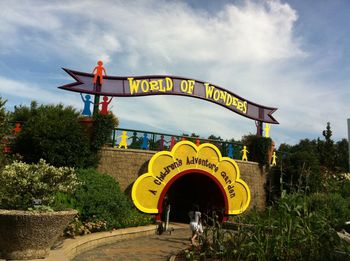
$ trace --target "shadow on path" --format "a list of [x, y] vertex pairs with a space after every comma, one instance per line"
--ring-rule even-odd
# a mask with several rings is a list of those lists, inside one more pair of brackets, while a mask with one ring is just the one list
[[172, 224], [170, 225], [176, 229], [170, 234], [166, 232], [161, 235], [155, 235], [125, 240], [120, 241], [112, 244], [99, 247], [81, 254], [74, 258], [73, 261], [102, 261], [106, 260], [129, 261], [139, 261], [150, 260], [163, 261], [168, 260], [170, 256], [174, 255], [191, 244], [189, 240], [191, 233], [188, 224]]

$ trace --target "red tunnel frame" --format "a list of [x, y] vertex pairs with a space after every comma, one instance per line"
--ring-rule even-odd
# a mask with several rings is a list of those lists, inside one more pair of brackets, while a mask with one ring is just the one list
[[221, 184], [216, 178], [216, 177], [209, 173], [203, 170], [197, 169], [190, 169], [179, 173], [172, 178], [166, 185], [162, 191], [162, 192], [159, 199], [157, 209], [158, 207], [158, 213], [156, 216], [156, 220], [159, 221], [161, 220], [161, 215], [163, 211], [163, 204], [164, 198], [166, 194], [170, 188], [173, 183], [183, 176], [189, 174], [198, 173], [203, 174], [210, 178], [211, 180], [215, 182], [218, 187], [219, 187], [221, 192], [224, 199], [225, 209], [223, 220], [223, 221], [227, 221], [228, 217], [228, 200], [225, 192], [224, 189]]

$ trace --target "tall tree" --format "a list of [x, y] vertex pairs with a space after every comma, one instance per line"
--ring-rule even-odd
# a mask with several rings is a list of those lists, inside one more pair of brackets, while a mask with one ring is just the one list
[[331, 123], [327, 122], [326, 130], [322, 130], [324, 131], [322, 133], [325, 139], [324, 143], [322, 147], [320, 158], [321, 164], [329, 169], [334, 170], [335, 168], [335, 149], [334, 142], [331, 137], [332, 137], [332, 133], [330, 124]]
[[335, 162], [337, 171], [342, 172], [347, 172], [349, 169], [349, 160], [348, 162], [349, 157], [349, 153], [348, 140], [346, 139], [342, 139], [342, 140], [337, 142], [335, 145], [336, 148], [335, 153]]

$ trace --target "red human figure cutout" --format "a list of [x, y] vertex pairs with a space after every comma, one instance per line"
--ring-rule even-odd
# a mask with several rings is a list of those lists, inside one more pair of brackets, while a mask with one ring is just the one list
[[171, 139], [170, 144], [170, 148], [168, 149], [172, 150], [172, 149], [176, 143], [175, 139], [176, 138], [172, 136]]
[[164, 146], [165, 140], [164, 139], [164, 135], [161, 135], [161, 137], [159, 141], [159, 148], [160, 150], [164, 150]]
[[196, 139], [196, 145], [199, 146], [200, 146], [200, 139]]
[[109, 114], [108, 113], [108, 106], [112, 100], [113, 98], [112, 96], [108, 102], [108, 97], [106, 96], [103, 97], [103, 102], [99, 103], [100, 106], [101, 104], [101, 109], [100, 114], [105, 115]]
[[104, 67], [103, 68], [103, 63], [100, 59], [97, 63], [97, 66], [94, 68], [93, 72], [94, 76], [93, 81], [94, 85], [96, 84], [97, 80], [98, 76], [99, 78], [99, 82], [101, 86], [103, 83], [103, 72], [106, 77], [106, 71]]

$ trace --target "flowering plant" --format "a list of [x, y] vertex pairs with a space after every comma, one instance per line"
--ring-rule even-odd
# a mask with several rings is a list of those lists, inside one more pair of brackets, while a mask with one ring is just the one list
[[58, 193], [73, 193], [80, 184], [77, 178], [74, 168], [62, 167], [57, 168], [48, 164], [42, 159], [36, 164], [29, 164], [17, 161], [16, 161], [9, 165], [5, 166], [0, 175], [0, 208], [7, 209], [14, 209], [27, 210], [35, 205], [45, 206], [40, 209], [47, 210], [52, 206]]

